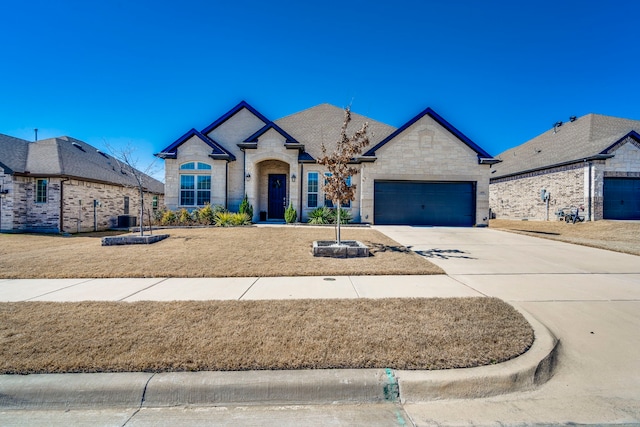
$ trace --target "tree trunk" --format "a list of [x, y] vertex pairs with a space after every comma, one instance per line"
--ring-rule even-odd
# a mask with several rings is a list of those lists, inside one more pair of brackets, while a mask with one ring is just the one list
[[341, 245], [341, 228], [340, 230], [341, 224], [341, 219], [340, 215], [341, 211], [341, 204], [339, 201], [337, 204], [337, 212], [336, 219], [337, 217], [336, 231], [336, 235], [337, 245]]
[[144, 193], [142, 189], [140, 189], [140, 236], [144, 236], [144, 229], [143, 225], [144, 217]]

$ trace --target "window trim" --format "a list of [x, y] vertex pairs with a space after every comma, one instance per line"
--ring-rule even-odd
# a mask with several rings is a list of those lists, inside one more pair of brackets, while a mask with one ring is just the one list
[[[211, 196], [212, 178], [211, 174], [201, 173], [191, 173], [189, 174], [180, 174], [179, 202], [179, 206], [190, 207], [201, 207], [211, 203]], [[190, 187], [192, 188], [183, 188], [183, 177], [191, 177], [192, 181]], [[208, 180], [208, 185], [204, 188], [200, 188], [202, 184]], [[186, 203], [184, 202], [187, 197], [193, 203]], [[190, 193], [189, 197], [183, 196], [183, 193]]]
[[[37, 178], [35, 187], [34, 202], [37, 204], [42, 204], [47, 203], [48, 199], [48, 178]], [[44, 183], [43, 189], [40, 184], [40, 183]]]
[[[324, 206], [327, 207], [331, 208], [335, 208], [335, 207], [332, 200], [331, 200], [327, 197], [326, 193], [323, 192], [324, 198]], [[348, 204], [349, 205], [341, 204], [341, 208], [344, 209], [351, 209], [352, 205], [351, 201], [349, 201]], [[325, 177], [324, 185], [325, 184], [326, 186], [327, 182], [326, 177], [333, 175], [329, 172], [325, 172], [323, 176]], [[351, 187], [352, 177], [350, 176], [346, 178], [347, 184], [347, 186]]]
[[[308, 171], [307, 174], [307, 208], [314, 209], [318, 207], [320, 193], [319, 176], [319, 172], [315, 171]], [[312, 182], [311, 176], [315, 174], [315, 191], [310, 191], [310, 186]], [[315, 201], [315, 206], [312, 206], [310, 202], [311, 198], [311, 194], [316, 196]]]

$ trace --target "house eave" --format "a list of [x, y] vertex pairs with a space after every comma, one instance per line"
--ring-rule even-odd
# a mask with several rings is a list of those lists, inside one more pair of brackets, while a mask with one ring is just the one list
[[479, 164], [487, 164], [491, 165], [496, 164], [501, 162], [503, 161], [495, 158], [486, 158], [480, 157], [478, 158]]
[[235, 156], [233, 156], [226, 154], [217, 154], [213, 153], [208, 155], [210, 156], [209, 157], [215, 160], [225, 160], [229, 162], [234, 161], [236, 160]]
[[378, 157], [374, 156], [360, 156], [353, 158], [351, 162], [350, 163], [358, 164], [365, 163], [372, 163], [376, 161]]
[[583, 158], [544, 166], [520, 171], [503, 175], [496, 176], [490, 178], [491, 181], [499, 179], [508, 178], [520, 175], [537, 172], [544, 170], [549, 169], [581, 163], [592, 161], [605, 160], [615, 157], [613, 154], [597, 154], [595, 155]]

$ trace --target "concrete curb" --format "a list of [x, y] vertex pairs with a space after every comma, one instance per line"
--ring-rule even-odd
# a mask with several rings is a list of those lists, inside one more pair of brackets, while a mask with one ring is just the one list
[[495, 365], [475, 368], [434, 371], [394, 371], [390, 369], [351, 369], [272, 371], [221, 372], [125, 373], [5, 375], [0, 375], [0, 409], [55, 409], [163, 407], [190, 405], [195, 406], [245, 404], [323, 404], [340, 403], [413, 402], [453, 398], [477, 398], [529, 389], [547, 381], [553, 374], [558, 340], [539, 322], [525, 311], [519, 309], [535, 330], [535, 342], [527, 353], [512, 360]]
[[558, 339], [542, 324], [527, 312], [516, 306], [515, 308], [526, 318], [534, 330], [535, 339], [531, 348], [524, 354], [506, 362], [494, 365], [471, 368], [433, 371], [396, 371], [398, 381], [401, 403], [407, 403], [445, 399], [478, 398], [532, 389], [536, 386], [544, 383], [552, 377], [556, 362]]

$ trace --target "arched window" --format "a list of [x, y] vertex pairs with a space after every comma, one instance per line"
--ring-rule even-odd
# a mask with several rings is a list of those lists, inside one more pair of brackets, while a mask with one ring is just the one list
[[180, 165], [180, 171], [190, 171], [190, 173], [180, 173], [180, 206], [203, 206], [211, 202], [211, 165], [201, 162], [189, 162]]

